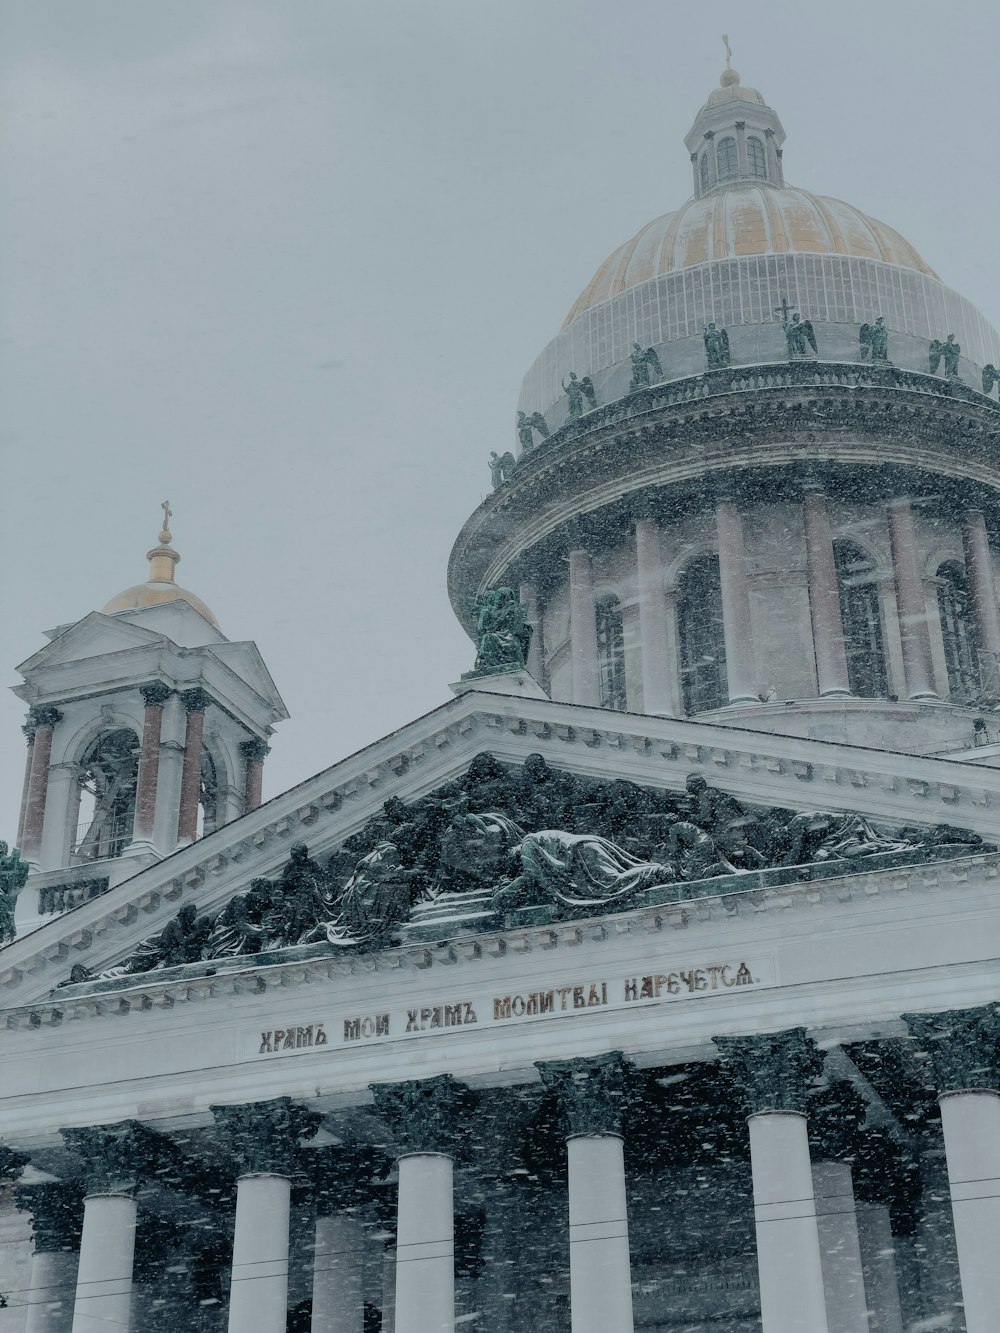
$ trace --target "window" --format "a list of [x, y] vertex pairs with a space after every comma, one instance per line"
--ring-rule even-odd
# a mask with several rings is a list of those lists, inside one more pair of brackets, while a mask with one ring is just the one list
[[680, 645], [682, 692], [685, 712], [693, 714], [726, 706], [728, 699], [720, 576], [718, 556], [707, 554], [693, 560], [684, 570], [679, 581], [677, 610]]
[[754, 179], [767, 179], [765, 147], [763, 143], [758, 137], [750, 136], [747, 139], [747, 146], [749, 173]]
[[702, 152], [699, 163], [700, 183], [701, 189], [704, 191], [708, 189], [710, 185], [710, 178], [709, 161], [707, 152]]
[[738, 157], [736, 140], [730, 136], [719, 141], [717, 149], [717, 156], [718, 176], [721, 181], [738, 177]]
[[884, 645], [874, 561], [855, 543], [845, 540], [834, 541], [834, 556], [838, 582], [850, 691], [860, 697], [885, 697], [888, 692]]
[[598, 601], [596, 608], [596, 621], [600, 707], [624, 711], [627, 706], [625, 671], [623, 616], [617, 599], [609, 598]]
[[965, 568], [959, 561], [946, 561], [937, 570], [938, 589], [937, 594], [944, 651], [948, 680], [949, 700], [958, 703], [972, 703], [980, 694], [980, 669], [974, 627], [969, 609], [969, 593]]
[[206, 747], [202, 752], [201, 772], [199, 787], [199, 804], [197, 830], [196, 836], [199, 838], [208, 834], [225, 822], [222, 814], [217, 765]]
[[139, 746], [138, 738], [131, 730], [124, 728], [103, 734], [92, 743], [81, 763], [79, 816], [74, 844], [75, 856], [85, 861], [103, 859], [119, 856], [132, 839], [136, 794]]

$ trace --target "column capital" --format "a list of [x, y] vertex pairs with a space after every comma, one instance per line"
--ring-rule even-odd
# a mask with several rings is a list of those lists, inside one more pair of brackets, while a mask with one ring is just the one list
[[239, 749], [246, 762], [261, 762], [270, 752], [270, 748], [264, 739], [255, 738], [240, 743]]
[[535, 1062], [545, 1086], [554, 1093], [571, 1134], [621, 1134], [633, 1072], [632, 1066], [626, 1061], [621, 1051], [612, 1051], [598, 1056], [578, 1059]]
[[14, 1195], [17, 1208], [29, 1214], [35, 1252], [55, 1253], [78, 1250], [83, 1218], [83, 1188], [79, 1181], [47, 1181], [34, 1184], [17, 1186]]
[[212, 701], [210, 695], [201, 688], [193, 688], [181, 692], [180, 696], [186, 712], [204, 712]]
[[312, 1194], [318, 1213], [328, 1215], [344, 1212], [379, 1198], [384, 1191], [382, 1185], [392, 1166], [392, 1160], [378, 1149], [367, 1145], [335, 1144], [312, 1151], [309, 1155], [308, 1173]]
[[750, 1115], [770, 1110], [804, 1113], [809, 1086], [823, 1071], [824, 1055], [807, 1035], [804, 1027], [797, 1027], [779, 1032], [748, 1036], [719, 1036], [713, 1038], [723, 1063], [741, 1085]]
[[996, 1004], [929, 1014], [902, 1014], [902, 1019], [932, 1063], [938, 1093], [983, 1089], [1000, 1090], [1000, 1008]]
[[30, 709], [28, 725], [36, 729], [43, 727], [54, 727], [61, 719], [63, 715], [61, 711], [53, 706], [34, 706]]
[[387, 1120], [404, 1151], [415, 1153], [452, 1153], [474, 1103], [470, 1090], [447, 1073], [426, 1079], [370, 1085], [377, 1112]]
[[156, 681], [139, 686], [139, 691], [147, 707], [154, 706], [163, 706], [174, 692], [166, 683]]
[[17, 1179], [23, 1170], [29, 1164], [30, 1156], [15, 1150], [0, 1142], [0, 1181], [7, 1181]]
[[142, 1176], [155, 1165], [154, 1136], [139, 1122], [131, 1120], [104, 1126], [64, 1129], [61, 1133], [67, 1147], [83, 1159], [85, 1188], [88, 1194], [129, 1194], [134, 1192]]
[[21, 728], [29, 748], [33, 745], [36, 731], [36, 725], [33, 720], [31, 711], [28, 712], [27, 719]]
[[290, 1176], [298, 1173], [300, 1141], [312, 1138], [318, 1130], [323, 1118], [322, 1112], [313, 1111], [286, 1096], [269, 1101], [210, 1107], [216, 1126], [225, 1145], [238, 1162], [243, 1174], [270, 1174]]

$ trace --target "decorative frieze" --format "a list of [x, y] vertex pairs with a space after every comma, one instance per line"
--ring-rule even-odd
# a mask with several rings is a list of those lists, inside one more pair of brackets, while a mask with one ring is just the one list
[[824, 1056], [808, 1036], [804, 1027], [795, 1027], [781, 1032], [747, 1036], [718, 1036], [713, 1039], [722, 1061], [742, 1089], [750, 1115], [770, 1110], [805, 1112], [807, 1095], [811, 1086], [823, 1071]]
[[634, 1077], [633, 1069], [621, 1051], [612, 1051], [598, 1056], [571, 1060], [535, 1062], [545, 1086], [555, 1094], [560, 1111], [570, 1134], [620, 1134]]
[[287, 1096], [270, 1101], [211, 1107], [217, 1130], [225, 1146], [237, 1160], [244, 1174], [263, 1174], [296, 1175], [301, 1168], [300, 1153], [302, 1142], [315, 1136], [323, 1119], [322, 1113], [310, 1110]]
[[976, 1089], [1000, 1089], [1000, 1005], [988, 1005], [979, 1007], [928, 1014], [905, 1014], [901, 1017], [932, 1063], [938, 1093]]

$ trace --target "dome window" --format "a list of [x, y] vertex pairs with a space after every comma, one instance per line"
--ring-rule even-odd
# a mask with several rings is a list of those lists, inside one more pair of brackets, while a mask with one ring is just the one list
[[623, 616], [619, 602], [613, 598], [605, 598], [596, 603], [596, 623], [600, 704], [601, 708], [625, 711], [627, 706], [625, 667]]
[[684, 709], [689, 715], [724, 707], [728, 701], [728, 694], [719, 563], [717, 556], [709, 554], [696, 558], [686, 566], [679, 580], [677, 610]]
[[699, 162], [699, 173], [701, 190], [706, 191], [710, 185], [710, 172], [709, 161], [707, 152], [702, 152]]
[[958, 561], [947, 561], [938, 568], [936, 575], [938, 582], [937, 595], [950, 702], [959, 703], [973, 703], [980, 693], [980, 671], [976, 640], [969, 607], [969, 593], [965, 569]]
[[127, 727], [102, 734], [90, 746], [80, 764], [79, 787], [79, 814], [73, 853], [76, 861], [102, 860], [119, 856], [132, 839], [140, 742], [135, 733]]
[[840, 599], [850, 691], [856, 696], [866, 698], [885, 698], [888, 692], [885, 653], [874, 560], [860, 547], [849, 540], [836, 540], [834, 544], [834, 554]]
[[718, 177], [720, 181], [734, 179], [739, 175], [738, 164], [738, 153], [736, 139], [730, 136], [720, 140], [717, 149], [717, 155]]
[[767, 176], [765, 147], [761, 139], [754, 136], [748, 136], [747, 141], [748, 167], [750, 176], [756, 179], [766, 180]]

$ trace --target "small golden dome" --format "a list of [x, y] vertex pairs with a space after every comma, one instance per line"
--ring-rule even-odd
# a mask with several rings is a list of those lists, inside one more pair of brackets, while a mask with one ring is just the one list
[[103, 614], [111, 614], [178, 601], [186, 601], [218, 630], [219, 626], [215, 615], [201, 599], [174, 582], [174, 567], [182, 558], [169, 544], [172, 536], [167, 523], [172, 513], [166, 500], [162, 505], [164, 512], [163, 527], [158, 535], [159, 545], [147, 552], [147, 559], [150, 563], [150, 579], [145, 583], [131, 586], [115, 596], [101, 608]]
[[[708, 262], [775, 253], [837, 254], [872, 259], [938, 277], [899, 232], [842, 201], [795, 188], [742, 183], [732, 188], [715, 191], [698, 199], [690, 199], [680, 210], [656, 218], [605, 260], [566, 317], [564, 327], [595, 305], [658, 276]], [[745, 94], [748, 90], [737, 85], [718, 91], [724, 96], [731, 90]]]

